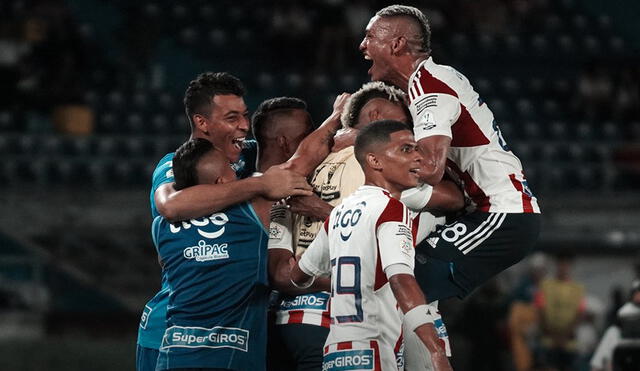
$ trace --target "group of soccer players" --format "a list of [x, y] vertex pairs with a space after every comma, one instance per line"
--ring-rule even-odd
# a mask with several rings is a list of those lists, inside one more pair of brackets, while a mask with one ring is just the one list
[[[413, 7], [394, 5], [381, 10], [369, 21], [360, 49], [373, 66], [368, 71], [373, 81], [352, 95], [343, 94], [337, 97], [332, 114], [314, 131], [304, 102], [295, 98], [274, 98], [261, 103], [250, 122], [241, 81], [227, 73], [204, 73], [188, 85], [183, 103], [191, 126], [191, 138], [174, 153], [166, 154], [154, 172], [151, 194], [152, 234], [162, 268], [162, 288], [144, 307], [139, 329], [137, 355], [137, 370], [292, 370], [450, 370], [447, 332], [437, 309], [437, 300], [465, 296], [494, 275], [521, 260], [532, 248], [540, 229], [539, 207], [527, 184], [520, 161], [508, 147], [490, 110], [463, 75], [450, 67], [436, 64], [430, 54], [430, 28], [425, 15]], [[267, 310], [271, 299], [276, 323], [268, 330]], [[448, 225], [440, 215], [457, 212]], [[257, 142], [246, 138], [251, 127]]]

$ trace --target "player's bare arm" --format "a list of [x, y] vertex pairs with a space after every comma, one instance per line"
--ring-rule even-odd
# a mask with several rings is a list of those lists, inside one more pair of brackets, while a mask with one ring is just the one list
[[314, 277], [314, 276], [306, 274], [300, 267], [298, 261], [291, 267], [289, 277], [291, 282], [299, 287], [303, 287], [309, 284]]
[[423, 157], [422, 166], [419, 175], [422, 182], [429, 184], [433, 186], [437, 184], [441, 181], [445, 171], [447, 156], [450, 146], [451, 138], [443, 135], [435, 135], [433, 136], [423, 138], [418, 141], [418, 147]]
[[333, 111], [329, 117], [313, 132], [304, 139], [294, 154], [282, 167], [293, 170], [299, 174], [306, 176], [312, 172], [328, 155], [333, 144], [333, 137], [341, 126], [340, 117], [345, 104], [350, 96], [348, 93], [342, 93], [336, 99], [333, 106]]
[[275, 200], [290, 196], [303, 196], [312, 194], [311, 188], [303, 177], [293, 171], [276, 167], [271, 167], [262, 176], [243, 179], [234, 182], [222, 184], [202, 184], [176, 191], [171, 184], [165, 184], [158, 188], [154, 194], [156, 205], [160, 214], [170, 222], [201, 217], [221, 210], [235, 204], [253, 199], [258, 196], [263, 196], [268, 199]]
[[461, 210], [464, 206], [464, 196], [458, 185], [449, 180], [443, 180], [435, 186], [434, 186], [432, 194], [425, 207], [425, 210], [433, 213], [444, 213]]
[[290, 207], [290, 211], [293, 213], [309, 217], [319, 221], [324, 221], [330, 214], [333, 209], [333, 206], [323, 200], [315, 194], [308, 196], [298, 196], [292, 197], [286, 202]]
[[[407, 274], [396, 274], [389, 277], [389, 283], [400, 308], [405, 315], [413, 309], [426, 304], [426, 300], [413, 275]], [[424, 323], [416, 328], [415, 332], [430, 352], [435, 371], [441, 371], [452, 370], [448, 360], [443, 342], [439, 339], [434, 327], [433, 323]]]
[[[295, 261], [292, 253], [285, 249], [269, 249], [268, 265], [269, 275], [271, 285], [280, 291], [290, 295], [299, 295], [313, 292], [324, 291], [330, 291], [330, 277], [319, 277], [315, 279], [312, 285], [307, 288], [301, 288], [294, 286], [291, 282], [291, 278], [290, 274], [292, 270], [292, 266]], [[310, 280], [311, 276], [307, 276], [306, 281]]]

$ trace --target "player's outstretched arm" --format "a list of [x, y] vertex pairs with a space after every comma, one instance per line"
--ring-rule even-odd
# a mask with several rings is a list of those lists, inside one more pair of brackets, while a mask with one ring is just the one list
[[[321, 291], [330, 291], [330, 279], [327, 277], [319, 277], [312, 282], [311, 286], [304, 288], [297, 287], [292, 284], [293, 277], [291, 274], [292, 268], [296, 262], [294, 256], [290, 251], [283, 249], [270, 249], [268, 259], [270, 281], [272, 286], [279, 291], [291, 295], [297, 295]], [[299, 286], [303, 286], [303, 283], [311, 279], [311, 276], [306, 275], [295, 283], [299, 282]]]
[[420, 179], [423, 182], [432, 185], [432, 186], [438, 184], [442, 179], [446, 165], [447, 154], [450, 148], [451, 138], [444, 135], [435, 135], [423, 138], [418, 141], [418, 147], [423, 155], [423, 159], [421, 169], [419, 173]]
[[220, 184], [201, 184], [176, 191], [171, 184], [165, 184], [159, 187], [154, 194], [157, 209], [161, 215], [171, 222], [201, 217], [221, 210], [235, 204], [253, 199], [259, 195], [272, 200], [275, 200], [290, 196], [304, 196], [312, 194], [311, 188], [304, 177], [292, 171], [278, 167], [272, 167], [261, 176], [248, 178], [232, 182]]
[[391, 288], [402, 311], [405, 315], [404, 321], [407, 322], [407, 327], [412, 328], [430, 352], [431, 358], [435, 371], [445, 371], [452, 370], [451, 366], [446, 355], [446, 351], [443, 342], [439, 339], [432, 321], [426, 310], [429, 308], [426, 304], [426, 300], [413, 275], [400, 273], [389, 276], [389, 281]]
[[333, 111], [329, 117], [313, 132], [306, 137], [300, 144], [293, 156], [282, 166], [293, 170], [302, 175], [307, 176], [327, 157], [333, 144], [333, 137], [341, 126], [340, 117], [345, 104], [350, 96], [348, 93], [343, 93], [336, 98], [333, 107]]

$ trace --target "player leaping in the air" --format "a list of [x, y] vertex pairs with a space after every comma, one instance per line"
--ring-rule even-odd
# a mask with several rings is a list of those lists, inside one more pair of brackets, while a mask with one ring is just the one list
[[[445, 171], [463, 187], [475, 210], [438, 230], [417, 246], [416, 278], [430, 301], [456, 296], [463, 297], [493, 276], [521, 260], [533, 247], [538, 237], [540, 228], [540, 210], [536, 199], [528, 187], [521, 163], [508, 146], [501, 134], [492, 112], [475, 91], [467, 78], [451, 67], [437, 64], [431, 56], [430, 43], [430, 26], [424, 14], [413, 6], [393, 5], [382, 9], [369, 21], [360, 49], [372, 65], [368, 72], [373, 80], [381, 80], [400, 87], [408, 94], [416, 141], [424, 157], [419, 179], [426, 184], [403, 194], [402, 201], [412, 209], [422, 209], [428, 200], [432, 186], [440, 182]], [[451, 279], [443, 282], [440, 278], [447, 273]]]
[[402, 361], [401, 340], [402, 319], [396, 308], [402, 310], [406, 327], [418, 335], [429, 351], [436, 371], [452, 369], [445, 354], [444, 345], [435, 332], [432, 313], [435, 309], [429, 306], [413, 275], [414, 257], [413, 235], [409, 210], [398, 199], [402, 191], [417, 185], [421, 156], [416, 150], [416, 144], [408, 125], [395, 121], [379, 121], [362, 129], [356, 139], [354, 154], [365, 174], [365, 184], [335, 207], [306, 252], [292, 268], [291, 277], [293, 283], [301, 287], [312, 285], [314, 276], [331, 274], [331, 325], [324, 351], [323, 370], [337, 370], [348, 364], [359, 370], [398, 370], [398, 363]]

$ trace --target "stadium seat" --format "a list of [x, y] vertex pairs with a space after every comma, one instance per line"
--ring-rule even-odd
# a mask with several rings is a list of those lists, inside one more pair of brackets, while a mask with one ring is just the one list
[[548, 131], [549, 129], [549, 137], [554, 140], [562, 140], [567, 137], [568, 130], [566, 121], [553, 121], [549, 126]]
[[212, 44], [213, 46], [217, 47], [221, 47], [225, 45], [227, 43], [228, 39], [227, 34], [221, 29], [215, 29], [209, 32], [209, 40]]
[[103, 113], [98, 120], [97, 131], [101, 133], [117, 133], [119, 130], [120, 124], [118, 115], [111, 111]]
[[138, 133], [142, 133], [146, 131], [145, 123], [141, 115], [136, 113], [132, 113], [127, 116], [126, 121], [126, 132], [135, 134]]
[[621, 123], [617, 122], [608, 121], [603, 123], [600, 129], [602, 134], [601, 138], [608, 142], [614, 142], [620, 140], [620, 124]]
[[197, 44], [199, 40], [199, 35], [197, 29], [194, 27], [187, 27], [189, 28], [182, 29], [179, 34], [179, 38], [180, 42], [184, 44], [186, 46], [193, 46]]
[[594, 139], [595, 135], [594, 136], [594, 131], [593, 124], [589, 122], [584, 121], [578, 123], [575, 130], [575, 136], [577, 140], [586, 141], [590, 141]]

